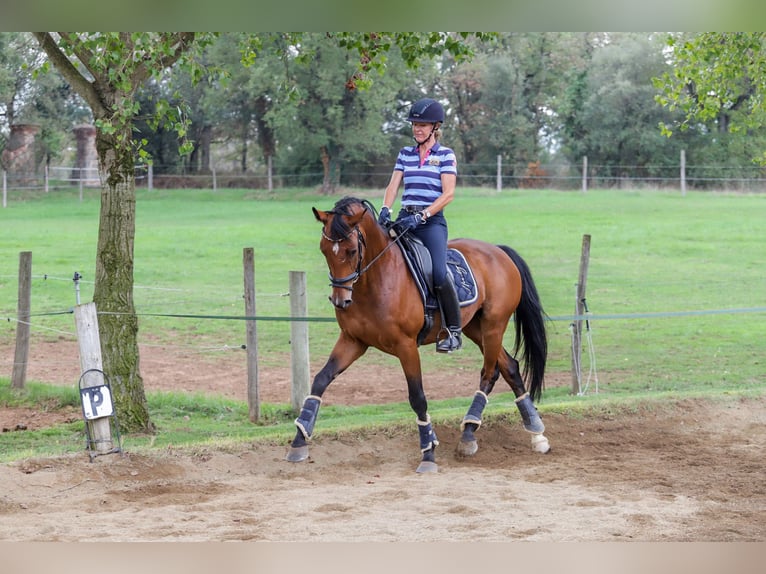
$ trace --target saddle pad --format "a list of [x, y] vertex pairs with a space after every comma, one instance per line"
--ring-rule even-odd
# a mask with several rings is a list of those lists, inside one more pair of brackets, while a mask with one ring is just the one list
[[478, 295], [475, 278], [471, 269], [463, 254], [459, 251], [455, 249], [447, 249], [447, 266], [448, 272], [452, 275], [460, 304], [462, 306], [470, 305], [477, 300]]

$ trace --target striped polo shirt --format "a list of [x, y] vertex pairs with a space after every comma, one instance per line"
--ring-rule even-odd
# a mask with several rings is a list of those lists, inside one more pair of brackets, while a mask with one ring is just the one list
[[403, 171], [404, 190], [401, 203], [403, 207], [429, 205], [442, 194], [441, 174], [446, 173], [457, 174], [456, 157], [452, 149], [442, 146], [437, 141], [430, 151], [421, 167], [417, 146], [408, 146], [401, 149], [397, 158], [394, 170]]

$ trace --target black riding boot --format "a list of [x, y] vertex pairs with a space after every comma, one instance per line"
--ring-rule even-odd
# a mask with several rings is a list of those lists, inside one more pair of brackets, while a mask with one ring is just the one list
[[450, 276], [440, 288], [436, 288], [436, 293], [441, 306], [443, 323], [447, 329], [447, 337], [437, 342], [436, 348], [437, 352], [446, 353], [458, 350], [462, 347], [461, 332], [461, 318], [459, 302], [455, 288]]

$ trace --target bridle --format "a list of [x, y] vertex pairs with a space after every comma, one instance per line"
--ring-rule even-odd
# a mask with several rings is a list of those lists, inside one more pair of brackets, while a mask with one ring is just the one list
[[[330, 286], [336, 288], [345, 289], [351, 292], [353, 291], [353, 286], [366, 271], [395, 244], [398, 242], [403, 235], [398, 235], [390, 242], [366, 265], [362, 268], [362, 264], [364, 257], [364, 249], [366, 246], [366, 240], [358, 225], [353, 228], [343, 237], [336, 239], [329, 237], [322, 227], [322, 237], [328, 241], [337, 245], [348, 239], [355, 231], [357, 238], [357, 261], [356, 268], [352, 273], [347, 276], [339, 278], [333, 276], [331, 272], [327, 274], [330, 281]], [[345, 285], [350, 282], [352, 285]]]

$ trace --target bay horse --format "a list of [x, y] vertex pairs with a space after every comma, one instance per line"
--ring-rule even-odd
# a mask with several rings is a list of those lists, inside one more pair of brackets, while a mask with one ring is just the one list
[[[422, 456], [417, 472], [436, 472], [435, 449], [439, 442], [431, 423], [422, 378], [418, 336], [424, 324], [424, 304], [401, 250], [385, 228], [377, 223], [377, 212], [370, 202], [346, 196], [337, 202], [331, 211], [321, 211], [312, 207], [315, 218], [323, 225], [319, 247], [327, 262], [332, 289], [330, 297], [341, 332], [326, 363], [313, 380], [310, 391], [295, 422], [298, 430], [287, 454], [287, 461], [298, 462], [308, 459], [308, 449], [323, 394], [333, 380], [372, 347], [399, 358], [407, 383], [409, 403], [416, 415]], [[544, 453], [551, 449], [543, 433], [545, 428], [533, 402], [541, 397], [547, 356], [546, 319], [531, 273], [525, 261], [513, 249], [472, 239], [453, 239], [448, 245], [463, 254], [473, 271], [478, 295], [473, 303], [461, 307], [463, 333], [478, 346], [484, 356], [478, 388], [461, 425], [462, 434], [457, 450], [459, 456], [472, 456], [479, 448], [474, 433], [481, 426], [481, 416], [495, 383], [501, 375], [514, 392], [525, 430], [531, 433], [533, 451]], [[503, 348], [503, 337], [512, 315], [515, 323], [515, 343], [513, 355]], [[438, 311], [432, 328], [421, 344], [434, 343], [440, 329]], [[515, 356], [520, 352], [524, 363], [523, 372]]]

